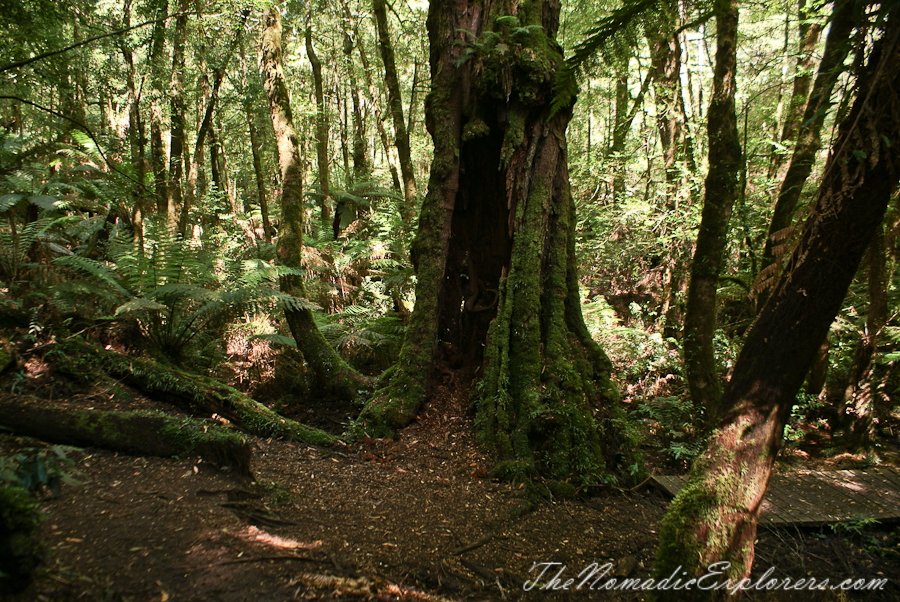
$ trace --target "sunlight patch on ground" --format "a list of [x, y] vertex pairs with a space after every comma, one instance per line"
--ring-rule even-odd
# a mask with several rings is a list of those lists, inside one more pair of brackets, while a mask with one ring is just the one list
[[246, 534], [241, 537], [249, 541], [256, 542], [283, 549], [301, 550], [312, 550], [320, 548], [323, 542], [317, 541], [310, 543], [304, 543], [292, 539], [270, 534], [253, 526], [249, 526], [246, 530]]

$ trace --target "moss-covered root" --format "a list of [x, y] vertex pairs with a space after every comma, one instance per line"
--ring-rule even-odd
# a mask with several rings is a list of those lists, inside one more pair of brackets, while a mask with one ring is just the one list
[[73, 340], [59, 342], [51, 354], [57, 369], [75, 378], [89, 378], [99, 370], [121, 379], [153, 398], [177, 405], [194, 414], [219, 414], [250, 433], [263, 437], [286, 437], [301, 442], [317, 445], [334, 445], [338, 439], [323, 431], [283, 417], [235, 389], [206, 376], [193, 374], [148, 360], [126, 356]]
[[427, 364], [420, 367], [420, 373], [415, 378], [410, 374], [411, 370], [395, 365], [384, 373], [379, 382], [379, 387], [366, 405], [353, 425], [353, 433], [357, 436], [367, 435], [371, 437], [390, 437], [399, 429], [404, 427], [414, 420], [426, 398], [425, 376], [428, 372]]
[[[687, 484], [674, 500], [661, 524], [659, 549], [654, 567], [654, 579], [664, 579], [674, 575], [684, 582], [720, 571], [720, 577], [707, 577], [706, 582], [731, 580], [734, 584], [749, 577], [753, 561], [757, 521], [774, 462], [775, 455], [773, 419], [750, 412], [715, 431], [706, 450], [694, 463]], [[693, 588], [654, 592], [650, 599], [656, 601], [695, 601], [734, 600], [729, 590]]]
[[335, 349], [330, 346], [316, 325], [312, 312], [306, 309], [287, 311], [285, 313], [291, 332], [313, 375], [316, 389], [326, 396], [342, 399], [354, 399], [371, 391], [372, 385], [371, 380], [362, 375], [341, 358]]
[[235, 431], [189, 418], [174, 417], [160, 412], [79, 410], [56, 405], [40, 400], [9, 396], [0, 399], [0, 424], [21, 434], [60, 444], [99, 447], [136, 455], [148, 455], [164, 457], [181, 457], [195, 454], [208, 461], [221, 467], [228, 467], [243, 475], [250, 475], [251, 448], [246, 438]]
[[37, 566], [42, 562], [46, 553], [36, 537], [36, 532], [42, 520], [42, 516], [33, 497], [23, 488], [11, 486], [0, 486], [0, 596], [21, 592], [27, 587]]

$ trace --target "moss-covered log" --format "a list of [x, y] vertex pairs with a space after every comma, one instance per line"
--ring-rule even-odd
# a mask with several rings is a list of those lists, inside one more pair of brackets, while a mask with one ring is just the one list
[[[844, 120], [825, 168], [816, 205], [787, 267], [747, 337], [723, 397], [723, 415], [703, 454], [696, 461], [687, 484], [673, 502], [661, 525], [659, 550], [653, 573], [660, 579], [684, 571], [687, 579], [705, 574], [713, 563], [730, 562], [726, 575], [734, 583], [749, 577], [753, 561], [757, 522], [775, 460], [782, 445], [783, 430], [799, 390], [858, 269], [861, 258], [879, 226], [900, 178], [900, 121], [900, 70], [900, 9], [895, 5], [885, 9], [884, 31], [873, 48], [867, 66], [859, 73], [855, 102]], [[652, 600], [733, 600], [727, 590], [694, 590], [654, 591]]]
[[249, 441], [238, 432], [189, 418], [177, 417], [154, 411], [106, 411], [69, 408], [41, 400], [15, 396], [0, 397], [0, 425], [10, 428], [16, 433], [50, 442], [81, 447], [98, 447], [135, 455], [149, 455], [163, 457], [180, 457], [196, 455], [218, 466], [231, 468], [240, 474], [250, 475], [251, 451]]
[[288, 437], [297, 441], [320, 445], [330, 445], [336, 443], [336, 438], [324, 432], [281, 416], [235, 389], [208, 377], [191, 373], [144, 359], [126, 356], [74, 340], [59, 341], [48, 354], [58, 370], [75, 378], [89, 382], [100, 370], [131, 385], [153, 398], [173, 404], [192, 414], [218, 414], [250, 433], [263, 437]]
[[537, 470], [553, 478], [595, 481], [609, 477], [608, 462], [636, 449], [624, 442], [618, 396], [610, 381], [611, 363], [586, 330], [580, 307], [574, 237], [575, 211], [569, 188], [565, 134], [572, 110], [551, 111], [553, 80], [562, 62], [562, 51], [556, 40], [560, 6], [557, 2], [532, 0], [512, 4], [489, 0], [431, 1], [428, 20], [431, 53], [432, 87], [426, 102], [426, 120], [436, 149], [412, 255], [417, 272], [416, 304], [398, 363], [387, 374], [358, 422], [359, 430], [381, 436], [410, 422], [436, 386], [478, 379], [476, 421], [480, 441], [499, 455], [498, 471], [517, 478]]

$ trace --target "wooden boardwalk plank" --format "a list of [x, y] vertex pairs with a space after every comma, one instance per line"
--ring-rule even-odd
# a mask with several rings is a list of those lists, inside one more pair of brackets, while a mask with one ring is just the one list
[[[872, 518], [879, 520], [900, 520], [900, 470], [892, 467], [879, 467], [865, 470], [809, 471], [773, 475], [761, 509], [760, 523], [772, 525], [799, 525], [812, 526], [844, 521]], [[683, 488], [687, 477], [682, 475], [657, 475], [652, 478], [657, 487], [669, 496], [674, 496]]]

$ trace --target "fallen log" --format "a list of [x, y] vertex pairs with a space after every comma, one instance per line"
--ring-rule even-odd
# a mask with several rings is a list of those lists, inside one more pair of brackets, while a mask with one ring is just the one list
[[319, 429], [313, 428], [281, 416], [237, 390], [210, 377], [191, 373], [150, 360], [127, 356], [72, 339], [60, 341], [44, 355], [53, 362], [57, 370], [83, 382], [90, 382], [100, 370], [138, 389], [152, 398], [178, 406], [190, 414], [208, 416], [215, 413], [250, 433], [262, 437], [285, 437], [300, 442], [324, 446], [336, 444], [337, 438]]
[[157, 411], [103, 411], [71, 408], [34, 398], [4, 394], [0, 399], [0, 424], [18, 434], [37, 438], [48, 442], [81, 447], [97, 447], [134, 455], [147, 455], [163, 457], [183, 457], [195, 455], [219, 467], [229, 467], [239, 474], [250, 475], [251, 446], [248, 440], [239, 433], [227, 428], [202, 422], [188, 417], [177, 417]]

